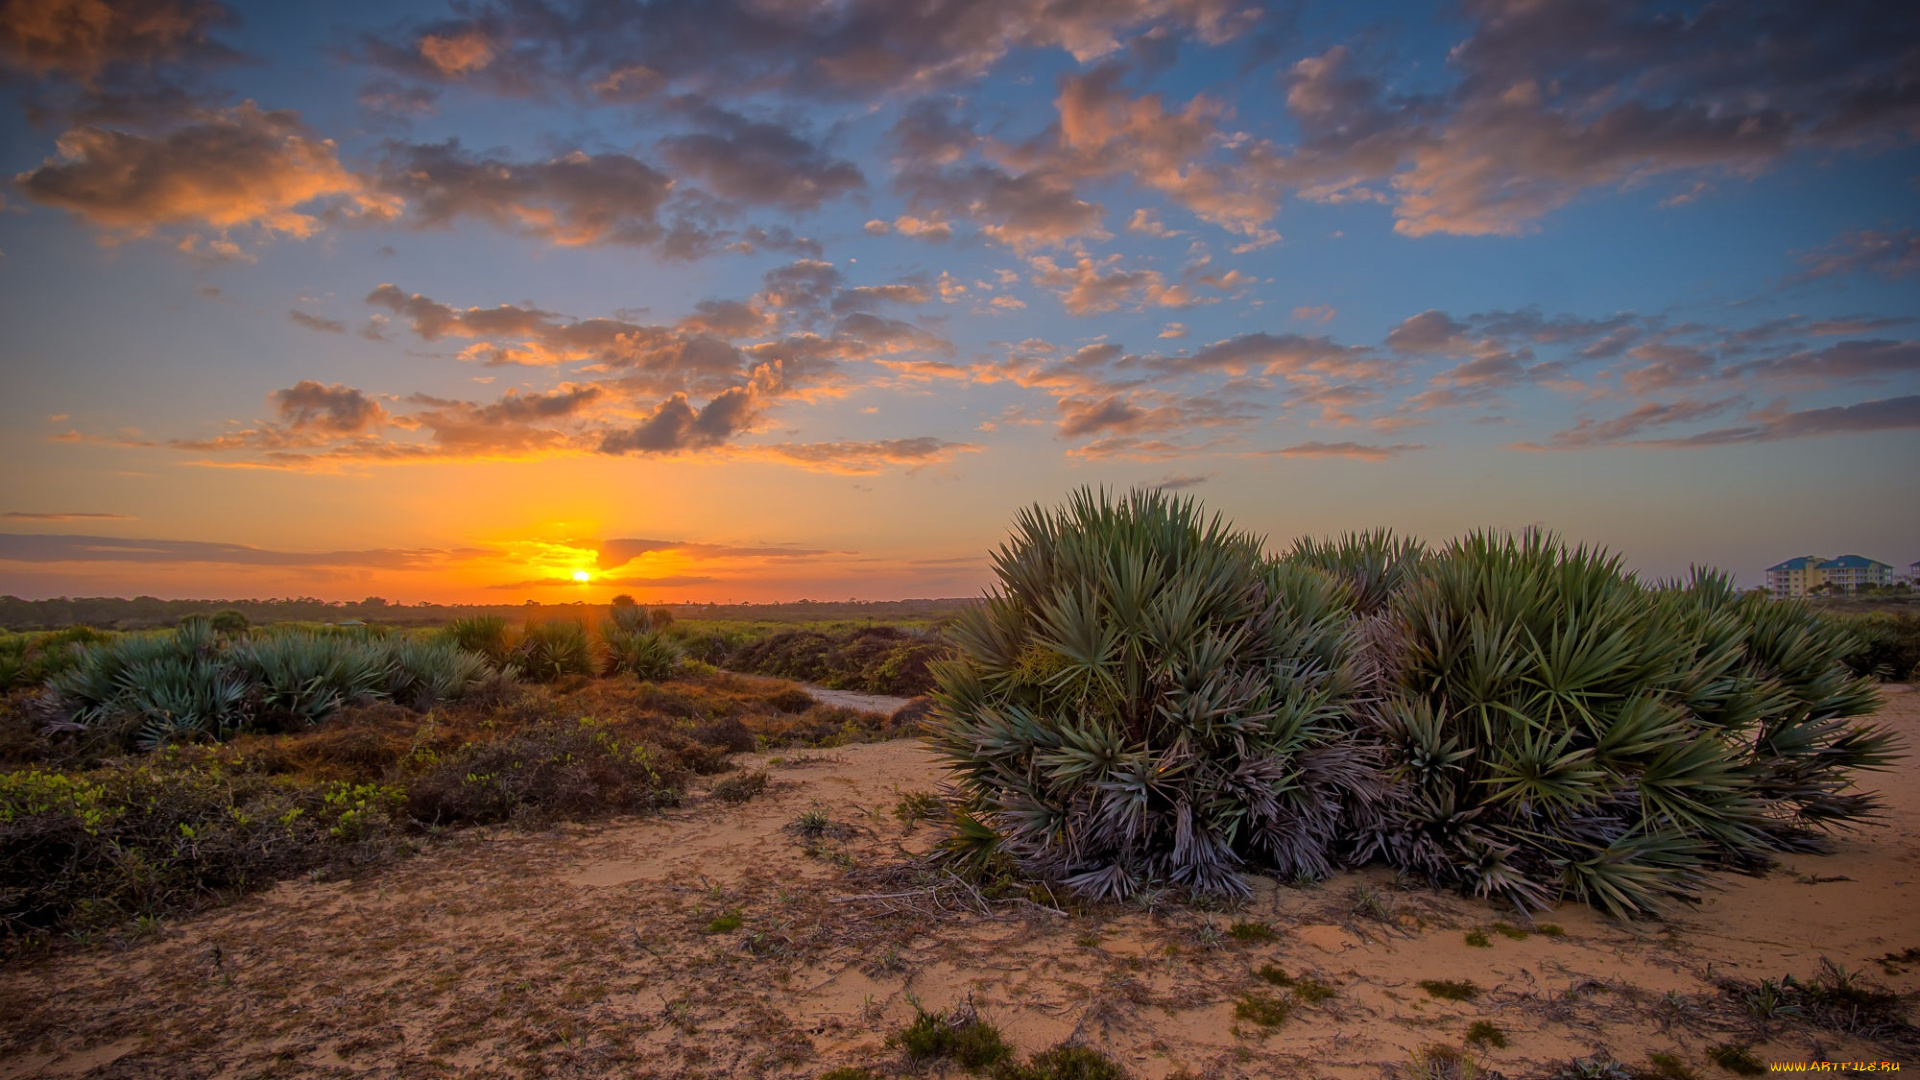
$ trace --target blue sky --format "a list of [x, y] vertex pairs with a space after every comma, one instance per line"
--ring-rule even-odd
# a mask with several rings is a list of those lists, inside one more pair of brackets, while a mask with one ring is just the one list
[[253, 5], [203, 0], [67, 0], [7, 8], [0, 31], [7, 185], [0, 220], [4, 449], [13, 465], [0, 491], [0, 590], [17, 594], [386, 595], [397, 599], [894, 597], [974, 593], [1014, 510], [1087, 483], [1184, 489], [1275, 541], [1385, 525], [1439, 542], [1473, 528], [1542, 526], [1613, 549], [1652, 576], [1715, 563], [1751, 582], [1780, 557], [1858, 552], [1903, 565], [1920, 557], [1913, 465], [1920, 417], [1920, 13], [1906, 3], [1237, 5], [1212, 0], [577, 2]]

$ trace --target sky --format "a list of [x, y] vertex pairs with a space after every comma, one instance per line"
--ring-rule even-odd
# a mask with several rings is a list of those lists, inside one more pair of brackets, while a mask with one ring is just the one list
[[838, 600], [977, 595], [1015, 513], [1084, 485], [1179, 490], [1270, 543], [1385, 526], [1438, 544], [1471, 530], [1541, 528], [1612, 551], [1649, 578], [1719, 565], [1750, 585], [1790, 555], [1861, 553], [1905, 568], [1920, 544], [1920, 4], [1887, 2], [1484, 0], [1455, 4], [1244, 4], [1223, 0], [472, 0], [246, 4], [209, 0], [0, 0], [0, 594], [481, 602]]

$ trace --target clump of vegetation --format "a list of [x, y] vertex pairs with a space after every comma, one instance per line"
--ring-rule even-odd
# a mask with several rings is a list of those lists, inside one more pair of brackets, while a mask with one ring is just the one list
[[1337, 996], [1337, 991], [1332, 987], [1310, 976], [1294, 976], [1273, 964], [1265, 964], [1255, 972], [1256, 976], [1269, 984], [1290, 990], [1295, 1001], [1305, 1005], [1318, 1004]]
[[1464, 938], [1466, 944], [1471, 947], [1484, 948], [1492, 948], [1492, 941], [1483, 929], [1475, 929], [1465, 933]]
[[1017, 1065], [1003, 1064], [994, 1070], [994, 1080], [1127, 1080], [1128, 1074], [1122, 1066], [1094, 1048], [1078, 1044], [1066, 1044], [1032, 1055], [1026, 1063]]
[[1476, 984], [1469, 980], [1430, 980], [1421, 980], [1417, 985], [1431, 997], [1440, 1000], [1460, 1002], [1476, 1000], [1482, 991]]
[[1603, 1054], [1597, 1054], [1590, 1056], [1571, 1060], [1550, 1074], [1548, 1080], [1635, 1080], [1634, 1072], [1625, 1065]]
[[[128, 758], [116, 734], [107, 755], [74, 741], [75, 727], [8, 726], [0, 752], [0, 950], [13, 951], [56, 934], [95, 935], [131, 921], [195, 909], [299, 873], [363, 865], [408, 850], [438, 827], [503, 822], [532, 825], [670, 805], [691, 773], [725, 769], [726, 750], [687, 738], [686, 715], [709, 716], [758, 729], [787, 723], [767, 709], [761, 685], [724, 679], [668, 687], [612, 680], [565, 692], [503, 682], [422, 715], [387, 701], [344, 705], [322, 723], [266, 732], [264, 721], [226, 743], [171, 744]], [[414, 642], [454, 652], [451, 642], [397, 637], [372, 640], [383, 651]], [[328, 639], [353, 645], [365, 636], [341, 631]], [[219, 649], [238, 649], [262, 639], [256, 636]]]
[[1012, 1061], [1014, 1051], [997, 1026], [979, 1016], [970, 1003], [964, 1003], [947, 1014], [930, 1013], [916, 1006], [916, 1017], [906, 1028], [890, 1037], [888, 1043], [902, 1049], [910, 1061], [917, 1063], [937, 1059], [951, 1060], [969, 1071], [977, 1072]]
[[617, 597], [607, 617], [601, 624], [600, 633], [606, 657], [605, 672], [610, 675], [622, 674], [649, 681], [660, 681], [671, 677], [682, 661], [682, 649], [665, 632], [672, 622], [672, 613], [664, 608], [651, 612], [633, 603], [630, 597]]
[[1001, 592], [958, 616], [947, 633], [961, 659], [935, 666], [938, 706], [928, 739], [950, 766], [970, 810], [999, 834], [1002, 848], [1027, 869], [1091, 898], [1123, 897], [1156, 881], [1214, 894], [1246, 895], [1240, 867], [1256, 864], [1284, 876], [1327, 874], [1345, 803], [1369, 791], [1373, 774], [1343, 721], [1361, 677], [1346, 588], [1319, 570], [1263, 560], [1256, 539], [1203, 516], [1194, 501], [1138, 490], [1118, 500], [1083, 489], [1058, 514], [1036, 506], [1021, 514], [1013, 538], [995, 557]]
[[1852, 636], [1852, 645], [1840, 659], [1854, 674], [1889, 681], [1909, 680], [1920, 674], [1920, 611], [1881, 611], [1827, 616]]
[[470, 744], [434, 762], [409, 785], [406, 810], [414, 819], [431, 824], [485, 824], [514, 818], [572, 818], [619, 810], [650, 810], [678, 804], [687, 771], [681, 763], [656, 747], [624, 736], [604, 722], [584, 719], [568, 722], [538, 723], [490, 742]]
[[1768, 1070], [1766, 1064], [1758, 1058], [1746, 1047], [1734, 1044], [1720, 1044], [1709, 1049], [1707, 1055], [1714, 1063], [1727, 1070], [1741, 1076], [1755, 1076], [1764, 1075]]
[[1287, 1000], [1257, 993], [1246, 993], [1236, 1000], [1234, 1007], [1234, 1019], [1267, 1028], [1279, 1027], [1288, 1019], [1292, 1005]]
[[947, 654], [947, 647], [938, 635], [894, 626], [881, 625], [839, 630], [798, 629], [777, 631], [748, 641], [708, 649], [706, 656], [731, 669], [865, 693], [910, 697], [927, 693], [935, 683], [928, 665]]
[[1495, 1049], [1504, 1049], [1510, 1044], [1505, 1031], [1491, 1021], [1480, 1020], [1472, 1023], [1467, 1030], [1465, 1037], [1465, 1044]]
[[1790, 975], [1778, 980], [1762, 979], [1757, 984], [1727, 983], [1724, 989], [1737, 997], [1751, 1015], [1762, 1022], [1792, 1019], [1832, 1031], [1869, 1038], [1908, 1037], [1920, 1036], [1920, 1032], [1907, 1019], [1907, 1007], [1901, 996], [1823, 958], [1813, 979], [1803, 981]]
[[1874, 690], [1839, 664], [1849, 639], [1800, 607], [1738, 594], [1727, 577], [1699, 572], [1685, 585], [1649, 590], [1622, 569], [1618, 558], [1534, 532], [1519, 538], [1474, 533], [1432, 556], [1388, 604], [1383, 655], [1397, 689], [1375, 723], [1393, 781], [1384, 812], [1364, 821], [1360, 855], [1380, 855], [1396, 867], [1525, 907], [1541, 907], [1564, 891], [1621, 917], [1656, 911], [1665, 897], [1690, 894], [1713, 863], [1762, 861], [1773, 850], [1818, 846], [1818, 830], [1858, 820], [1873, 811], [1872, 797], [1850, 790], [1852, 771], [1888, 766], [1895, 746], [1887, 732], [1849, 720], [1872, 711]]
[[816, 1080], [883, 1080], [882, 1074], [870, 1068], [862, 1066], [836, 1068], [821, 1074]]
[[569, 676], [588, 676], [594, 673], [593, 650], [584, 624], [575, 620], [562, 618], [527, 624], [513, 652], [512, 661], [524, 677], [533, 681], [550, 682]]
[[1475, 1080], [1483, 1075], [1482, 1070], [1459, 1048], [1444, 1044], [1432, 1044], [1414, 1054], [1407, 1067], [1408, 1074], [1415, 1080]]
[[919, 822], [925, 820], [938, 820], [942, 811], [940, 800], [931, 792], [916, 790], [902, 793], [892, 810], [893, 814], [902, 824], [904, 828], [910, 830]]
[[82, 625], [49, 632], [26, 634], [0, 631], [0, 692], [40, 686], [78, 665], [89, 647], [111, 639], [110, 635]]
[[1511, 940], [1519, 941], [1527, 939], [1532, 934], [1529, 930], [1502, 921], [1498, 921], [1493, 924], [1492, 929]]
[[512, 651], [515, 644], [508, 619], [500, 616], [487, 615], [456, 618], [441, 629], [436, 636], [468, 652], [483, 656], [496, 668], [503, 668], [512, 660]]
[[1649, 1067], [1646, 1071], [1648, 1075], [1658, 1080], [1696, 1080], [1696, 1075], [1676, 1054], [1657, 1052], [1649, 1055]]
[[484, 659], [447, 643], [297, 630], [260, 634], [236, 642], [217, 634], [207, 619], [191, 619], [173, 633], [123, 635], [86, 646], [69, 667], [51, 678], [48, 685], [72, 724], [130, 748], [152, 749], [172, 743], [229, 739], [244, 731], [288, 731], [325, 721], [347, 706], [387, 698], [421, 709], [465, 696], [493, 675]]
[[711, 789], [712, 795], [724, 802], [734, 805], [743, 804], [766, 791], [769, 784], [769, 773], [761, 769], [726, 778], [714, 784]]
[[719, 934], [730, 933], [739, 929], [744, 924], [744, 919], [741, 909], [736, 908], [716, 916], [707, 923], [705, 929], [708, 934]]
[[0, 774], [0, 933], [9, 939], [29, 939], [48, 932], [93, 933], [136, 918], [186, 910], [326, 863], [355, 861], [355, 847], [386, 833], [396, 801], [394, 790], [376, 785], [285, 785], [261, 775], [233, 771], [216, 761], [199, 763], [162, 758], [139, 766], [73, 775], [33, 768]]
[[1228, 928], [1228, 936], [1237, 941], [1253, 943], [1269, 942], [1275, 939], [1276, 935], [1272, 928], [1263, 922], [1255, 921], [1236, 921]]

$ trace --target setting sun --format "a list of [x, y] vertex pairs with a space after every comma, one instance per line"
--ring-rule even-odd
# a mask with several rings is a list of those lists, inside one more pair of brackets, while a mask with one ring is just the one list
[[591, 576], [589, 572], [585, 570], [577, 570], [572, 575], [573, 580], [576, 582], [584, 583], [589, 581]]

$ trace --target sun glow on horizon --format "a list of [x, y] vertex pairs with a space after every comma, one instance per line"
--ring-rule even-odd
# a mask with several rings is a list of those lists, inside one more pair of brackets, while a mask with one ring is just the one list
[[590, 581], [591, 575], [587, 570], [577, 570], [572, 573], [572, 578], [575, 582], [584, 583]]

